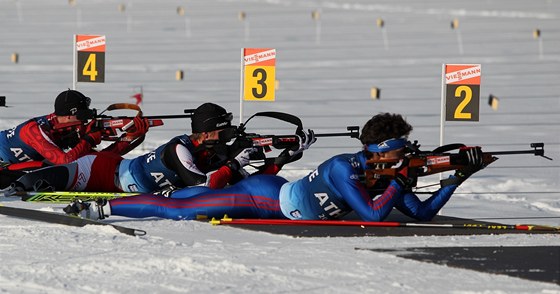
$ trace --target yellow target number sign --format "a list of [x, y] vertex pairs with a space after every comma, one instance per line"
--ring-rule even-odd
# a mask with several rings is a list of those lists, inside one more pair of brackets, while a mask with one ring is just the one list
[[243, 87], [243, 99], [249, 101], [275, 101], [275, 59], [276, 53], [275, 49], [267, 48], [244, 48], [243, 51], [244, 80]]
[[480, 90], [481, 72], [481, 64], [445, 64], [445, 81], [446, 87], [445, 91], [446, 121], [479, 121]]
[[105, 36], [91, 35], [75, 35], [75, 42], [77, 54], [76, 67], [76, 77], [78, 82], [88, 82], [103, 83], [105, 75], [105, 47], [106, 41]]

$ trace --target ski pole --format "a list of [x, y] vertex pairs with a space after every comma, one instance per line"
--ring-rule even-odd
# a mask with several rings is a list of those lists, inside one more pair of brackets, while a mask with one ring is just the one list
[[524, 224], [510, 225], [495, 223], [472, 223], [450, 224], [426, 223], [401, 222], [385, 221], [378, 222], [366, 221], [338, 220], [295, 220], [273, 219], [231, 219], [226, 217], [220, 220], [214, 218], [209, 222], [214, 225], [296, 225], [319, 226], [350, 226], [373, 227], [408, 227], [431, 228], [445, 228], [468, 229], [506, 230], [537, 231], [547, 231], [560, 232], [560, 228], [552, 226], [534, 225]]

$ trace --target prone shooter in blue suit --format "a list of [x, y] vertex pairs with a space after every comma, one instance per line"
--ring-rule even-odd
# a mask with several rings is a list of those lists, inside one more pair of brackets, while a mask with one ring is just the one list
[[[446, 181], [442, 181], [442, 186], [426, 200], [421, 200], [410, 190], [416, 181], [415, 176], [409, 172], [405, 163], [395, 178], [377, 181], [374, 187], [367, 187], [363, 180], [363, 176], [367, 168], [366, 161], [373, 159], [404, 159], [407, 151], [408, 137], [413, 127], [399, 114], [381, 113], [371, 118], [362, 129], [360, 139], [363, 145], [362, 151], [352, 154], [341, 154], [330, 158], [304, 178], [291, 182], [281, 177], [272, 175], [254, 175], [223, 189], [212, 189], [204, 187], [193, 187], [175, 191], [169, 198], [150, 194], [89, 203], [77, 201], [70, 205], [65, 211], [94, 219], [101, 219], [111, 215], [117, 215], [135, 218], [156, 217], [179, 220], [184, 219], [195, 219], [200, 216], [221, 218], [225, 214], [234, 218], [282, 218], [307, 220], [328, 219], [337, 219], [353, 211], [362, 219], [368, 221], [380, 221], [386, 218], [394, 207], [412, 218], [424, 221], [431, 220], [447, 202], [457, 187], [465, 180], [484, 166], [480, 147], [472, 147], [462, 148], [459, 154], [467, 163]], [[313, 143], [314, 139], [307, 138], [301, 142]], [[382, 191], [381, 195], [371, 191]]]

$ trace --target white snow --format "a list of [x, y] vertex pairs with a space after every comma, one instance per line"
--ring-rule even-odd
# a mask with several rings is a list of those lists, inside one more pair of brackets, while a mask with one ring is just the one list
[[[142, 108], [146, 115], [177, 114], [210, 100], [226, 107], [239, 119], [239, 68], [241, 47], [276, 48], [278, 86], [275, 103], [244, 103], [244, 117], [259, 111], [282, 111], [301, 116], [305, 127], [321, 133], [346, 131], [346, 126], [361, 125], [377, 112], [402, 112], [415, 127], [411, 138], [419, 140], [425, 150], [439, 145], [441, 63], [482, 63], [482, 83], [480, 97], [480, 122], [446, 122], [444, 142], [480, 145], [487, 151], [526, 150], [531, 142], [544, 142], [546, 152], [554, 161], [527, 155], [500, 156], [499, 160], [464, 183], [443, 210], [444, 215], [477, 219], [498, 218], [497, 222], [559, 225], [560, 201], [560, 2], [551, 0], [393, 1], [343, 0], [338, 1], [276, 0], [206, 0], [128, 1], [106, 0], [73, 1], [0, 0], [0, 96], [6, 96], [8, 108], [0, 108], [0, 129], [10, 128], [30, 117], [51, 113], [54, 98], [59, 92], [72, 86], [72, 34], [98, 34], [107, 36], [105, 84], [78, 84], [78, 88], [93, 99], [93, 107], [100, 109], [117, 102], [133, 103], [134, 88], [143, 87], [145, 98]], [[148, 231], [146, 237], [128, 237], [111, 228], [91, 226], [76, 228], [0, 216], [0, 292], [11, 293], [248, 293], [560, 293], [558, 285], [407, 260], [385, 253], [357, 250], [353, 248], [391, 248], [458, 246], [560, 246], [558, 235], [506, 235], [327, 238], [294, 238], [196, 222], [112, 217], [106, 221]], [[357, 151], [358, 141], [347, 138], [321, 138], [303, 157], [280, 174], [289, 179], [297, 179], [334, 154]], [[189, 120], [165, 120], [166, 126], [151, 129], [145, 144], [129, 156], [137, 156], [176, 135], [190, 131]], [[264, 120], [250, 126], [253, 132], [264, 134], [290, 133], [290, 126]], [[61, 212], [62, 205], [27, 203], [1, 197], [3, 205]], [[490, 93], [500, 98], [499, 110], [493, 111], [486, 103]], [[381, 88], [381, 100], [370, 99], [371, 87]], [[421, 178], [420, 185], [434, 184], [438, 177]], [[184, 70], [185, 80], [175, 81], [175, 71]], [[11, 53], [19, 53], [19, 64], [10, 62]], [[383, 30], [375, 25], [378, 17], [386, 21]], [[451, 30], [450, 22], [457, 17], [459, 29]], [[311, 19], [313, 10], [321, 12], [319, 21]], [[541, 31], [541, 39], [532, 38], [535, 28]], [[184, 7], [185, 16], [177, 15], [177, 7]], [[237, 16], [243, 11], [248, 17], [242, 22]]]

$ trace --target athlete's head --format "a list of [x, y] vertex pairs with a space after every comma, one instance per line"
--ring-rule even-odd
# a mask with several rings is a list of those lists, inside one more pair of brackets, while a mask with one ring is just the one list
[[210, 147], [218, 143], [227, 143], [233, 136], [233, 128], [231, 122], [233, 117], [232, 113], [228, 112], [222, 107], [213, 103], [205, 103], [194, 110], [192, 118], [191, 125], [193, 136]]
[[94, 117], [94, 111], [89, 108], [91, 99], [78, 91], [68, 89], [68, 90], [61, 92], [56, 98], [54, 108], [55, 119], [53, 121], [52, 138], [55, 144], [61, 148], [73, 148], [81, 139], [81, 135], [83, 135], [84, 127], [88, 120]]
[[401, 156], [408, 141], [408, 136], [413, 128], [400, 114], [381, 113], [374, 116], [364, 125], [360, 139], [369, 158], [374, 154], [380, 154], [384, 156]]
[[222, 107], [213, 103], [205, 103], [200, 106], [194, 110], [191, 125], [193, 133], [212, 132], [211, 131], [219, 130], [231, 127], [232, 113], [229, 113]]
[[80, 92], [75, 90], [68, 90], [61, 92], [56, 98], [54, 107], [55, 111], [54, 112], [58, 118], [58, 122], [63, 123], [67, 122], [84, 121], [93, 118], [94, 112], [89, 108], [91, 101], [91, 99]]

